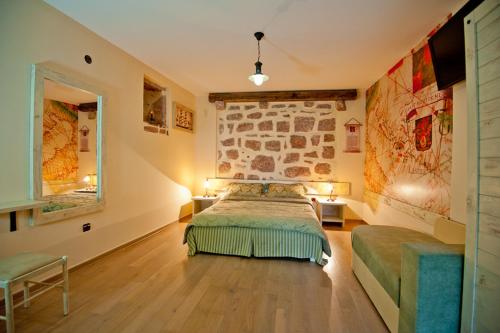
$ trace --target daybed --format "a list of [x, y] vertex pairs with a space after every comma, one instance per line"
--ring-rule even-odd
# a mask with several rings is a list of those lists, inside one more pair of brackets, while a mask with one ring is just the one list
[[352, 244], [353, 248], [352, 269], [391, 332], [459, 332], [460, 322], [464, 246], [446, 244], [432, 236], [412, 230], [398, 227], [373, 225], [356, 227], [352, 232]]

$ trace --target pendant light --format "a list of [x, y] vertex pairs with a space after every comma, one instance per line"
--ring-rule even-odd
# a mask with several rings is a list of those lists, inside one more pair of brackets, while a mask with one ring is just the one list
[[255, 64], [255, 74], [249, 76], [248, 79], [254, 83], [255, 85], [260, 86], [264, 83], [263, 82], [267, 81], [269, 78], [268, 76], [262, 73], [262, 64], [260, 61], [260, 40], [264, 37], [264, 33], [260, 32], [256, 32], [254, 35], [258, 42], [258, 56], [257, 61]]

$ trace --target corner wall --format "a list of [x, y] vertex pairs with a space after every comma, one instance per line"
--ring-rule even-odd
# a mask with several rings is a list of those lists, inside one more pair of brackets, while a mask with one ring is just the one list
[[[148, 133], [143, 130], [143, 81], [144, 75], [169, 89], [172, 99], [192, 108], [196, 107], [194, 96], [189, 92], [42, 1], [0, 1], [0, 67], [2, 74], [0, 92], [2, 107], [0, 115], [0, 154], [3, 158], [0, 167], [0, 203], [26, 199], [28, 195], [29, 120], [30, 100], [30, 64], [49, 61], [83, 77], [106, 92], [107, 102], [103, 111], [105, 149], [104, 154], [106, 191], [105, 195], [106, 207], [102, 212], [41, 226], [28, 227], [26, 213], [19, 213], [18, 225], [19, 231], [8, 232], [8, 214], [0, 215], [0, 258], [23, 251], [37, 251], [69, 256], [71, 266], [83, 262], [111, 249], [174, 221], [189, 213], [194, 170], [194, 135], [181, 131], [170, 129], [170, 136]], [[92, 222], [91, 232], [82, 233], [82, 223]], [[85, 54], [91, 55], [94, 61], [90, 66], [82, 60]]]

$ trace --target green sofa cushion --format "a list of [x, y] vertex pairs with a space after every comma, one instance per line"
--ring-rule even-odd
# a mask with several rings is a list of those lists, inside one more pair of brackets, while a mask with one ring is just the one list
[[402, 243], [443, 243], [429, 235], [405, 228], [388, 226], [368, 225], [355, 227], [352, 232], [352, 248], [370, 270], [373, 275], [390, 296], [398, 307], [400, 303], [401, 260], [401, 249], [400, 247]]

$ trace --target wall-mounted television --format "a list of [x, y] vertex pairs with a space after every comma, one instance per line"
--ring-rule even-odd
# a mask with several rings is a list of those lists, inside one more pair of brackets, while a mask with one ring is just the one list
[[447, 88], [465, 79], [465, 51], [464, 28], [464, 18], [484, 0], [470, 0], [445, 24], [428, 40], [437, 84], [439, 90]]

